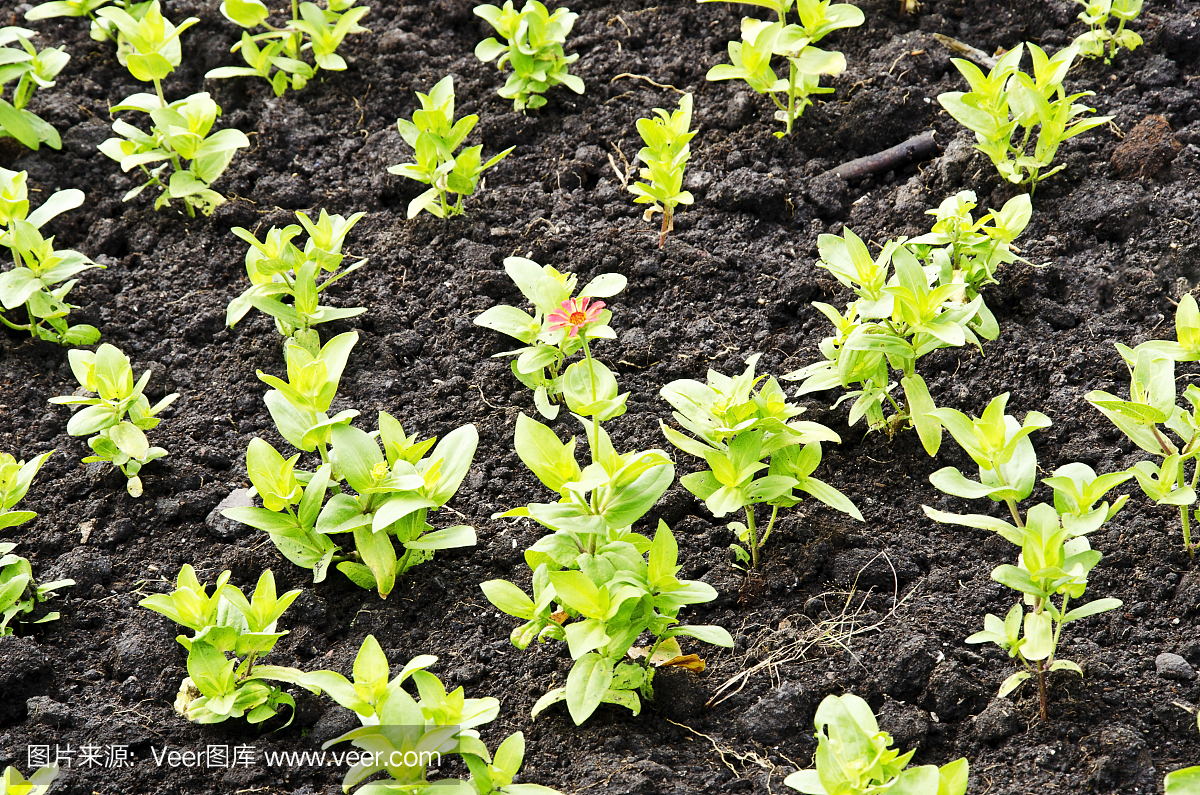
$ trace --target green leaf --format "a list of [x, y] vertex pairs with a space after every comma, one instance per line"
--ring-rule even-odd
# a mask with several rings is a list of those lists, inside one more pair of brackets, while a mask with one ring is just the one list
[[613, 680], [613, 670], [611, 661], [595, 653], [587, 653], [577, 661], [568, 676], [566, 691], [566, 698], [570, 714], [576, 725], [581, 725], [598, 707]]
[[535, 605], [528, 595], [512, 583], [502, 580], [491, 580], [482, 583], [481, 587], [489, 601], [502, 612], [524, 620], [531, 620], [535, 613]]
[[927, 455], [935, 456], [940, 448], [942, 436], [942, 425], [932, 413], [936, 408], [925, 382], [919, 374], [902, 377], [901, 382], [906, 398], [906, 404], [913, 424], [917, 431]]

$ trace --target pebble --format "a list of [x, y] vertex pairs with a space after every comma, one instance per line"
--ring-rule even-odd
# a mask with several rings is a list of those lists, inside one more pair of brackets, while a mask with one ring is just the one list
[[1156, 672], [1160, 678], [1185, 681], [1191, 681], [1195, 676], [1192, 666], [1182, 656], [1172, 653], [1161, 653], [1155, 659]]
[[249, 493], [249, 489], [236, 489], [223, 499], [206, 517], [205, 523], [211, 535], [223, 539], [235, 538], [248, 533], [251, 529], [246, 526], [225, 517], [220, 513], [225, 509], [237, 507], [254, 507], [254, 502]]
[[1013, 703], [1006, 698], [996, 698], [979, 714], [973, 719], [974, 729], [979, 740], [990, 743], [994, 742], [1018, 733], [1022, 728], [1022, 722]]

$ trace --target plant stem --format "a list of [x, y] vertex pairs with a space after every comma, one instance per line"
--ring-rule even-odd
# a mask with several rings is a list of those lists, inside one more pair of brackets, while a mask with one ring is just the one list
[[1183, 538], [1185, 546], [1189, 554], [1190, 558], [1194, 559], [1195, 555], [1195, 550], [1191, 542], [1190, 521], [1188, 506], [1180, 506], [1181, 515]]
[[788, 99], [786, 130], [785, 134], [791, 135], [795, 114], [796, 83], [797, 69], [795, 59], [789, 58], [789, 76]]
[[772, 505], [772, 513], [766, 530], [761, 539], [761, 545], [765, 545], [770, 535], [778, 513], [779, 507], [778, 505]]
[[1045, 671], [1042, 660], [1037, 660], [1036, 666], [1039, 688], [1040, 715], [1043, 721], [1048, 721], [1048, 700]]
[[757, 537], [753, 505], [747, 505], [745, 508], [751, 553], [751, 568], [754, 569], [758, 568], [759, 548]]
[[1021, 517], [1015, 501], [1011, 498], [1007, 498], [1006, 503], [1008, 506], [1018, 528], [1024, 528], [1025, 526], [1024, 522]]
[[[590, 349], [585, 331], [579, 330], [579, 336], [583, 344], [585, 358], [588, 362], [590, 379], [591, 393], [593, 404], [597, 401], [596, 383], [595, 378], [594, 363], [590, 353]], [[593, 463], [598, 462], [598, 457], [596, 448], [599, 444], [599, 437], [600, 423], [597, 412], [593, 414], [593, 438], [594, 442], [592, 452]]]

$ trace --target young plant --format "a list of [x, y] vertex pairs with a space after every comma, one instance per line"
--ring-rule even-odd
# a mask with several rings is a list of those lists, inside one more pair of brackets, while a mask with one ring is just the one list
[[0, 795], [45, 795], [51, 788], [59, 773], [59, 765], [51, 764], [38, 769], [29, 779], [25, 779], [15, 767], [11, 766], [4, 769], [3, 775], [0, 779]]
[[671, 114], [662, 109], [654, 109], [659, 118], [638, 119], [637, 129], [646, 145], [639, 152], [637, 157], [646, 166], [638, 172], [643, 182], [631, 184], [628, 189], [636, 196], [635, 203], [652, 205], [644, 212], [644, 220], [651, 221], [655, 212], [661, 212], [663, 216], [658, 248], [663, 248], [666, 236], [673, 228], [674, 211], [679, 204], [692, 205], [693, 197], [690, 192], [682, 190], [683, 174], [690, 156], [690, 141], [697, 133], [690, 130], [693, 98], [690, 92], [681, 98], [678, 109]]
[[[360, 212], [346, 218], [339, 215], [329, 215], [323, 208], [315, 224], [303, 211], [295, 214], [309, 237], [302, 252], [292, 241], [301, 231], [301, 226], [272, 227], [262, 242], [246, 228], [234, 227], [231, 232], [251, 245], [244, 258], [251, 286], [229, 303], [226, 316], [227, 326], [232, 327], [254, 307], [273, 317], [279, 333], [306, 348], [314, 358], [321, 348], [318, 334], [314, 327], [319, 324], [358, 316], [366, 312], [366, 308], [337, 308], [320, 305], [321, 293], [345, 276], [366, 265], [367, 258], [354, 262], [339, 272], [345, 257], [342, 250], [346, 236], [366, 213]], [[324, 273], [329, 275], [319, 284], [317, 278]]]
[[[25, 19], [29, 21], [63, 17], [87, 17], [90, 21], [90, 37], [97, 41], [117, 41], [118, 34], [111, 21], [98, 18], [95, 12], [113, 0], [45, 0], [25, 12]], [[144, 13], [144, 8], [149, 4], [144, 2], [133, 3], [128, 0], [124, 0], [123, 7], [133, 13]]]
[[281, 436], [296, 448], [305, 452], [318, 452], [323, 464], [332, 464], [329, 449], [332, 426], [346, 424], [359, 415], [358, 410], [346, 409], [331, 417], [327, 414], [335, 395], [350, 352], [358, 338], [357, 332], [351, 331], [334, 337], [314, 355], [304, 346], [293, 340], [285, 341], [284, 350], [287, 372], [287, 381], [257, 370], [258, 378], [273, 387], [264, 397], [264, 401]]
[[[356, 0], [327, 0], [325, 9], [312, 2], [299, 3], [295, 0], [291, 4], [291, 18], [283, 28], [276, 28], [268, 23], [269, 9], [261, 0], [226, 0], [219, 6], [223, 15], [244, 29], [240, 40], [230, 52], [240, 51], [247, 67], [220, 67], [209, 71], [204, 77], [211, 79], [258, 76], [268, 81], [276, 96], [282, 96], [288, 88], [300, 91], [322, 69], [329, 71], [345, 71], [348, 63], [336, 52], [348, 34], [370, 32], [357, 24], [369, 11], [370, 7], [354, 6]], [[303, 59], [305, 51], [311, 51], [314, 63], [310, 64]], [[267, 28], [266, 32], [251, 35], [250, 31], [260, 27]]]
[[17, 526], [36, 518], [37, 514], [32, 511], [22, 511], [14, 510], [17, 503], [25, 497], [37, 472], [54, 451], [52, 450], [28, 462], [18, 461], [12, 456], [6, 453], [0, 453], [0, 530]]
[[[1179, 303], [1175, 320], [1178, 341], [1151, 340], [1132, 349], [1120, 344], [1116, 346], [1131, 373], [1130, 398], [1126, 400], [1100, 390], [1089, 392], [1084, 398], [1105, 416], [1136, 445], [1158, 459], [1159, 463], [1140, 461], [1129, 470], [1145, 494], [1158, 505], [1179, 507], [1184, 546], [1192, 558], [1199, 543], [1193, 543], [1191, 536], [1190, 507], [1197, 502], [1196, 490], [1200, 469], [1196, 459], [1200, 454], [1200, 389], [1189, 383], [1182, 396], [1191, 408], [1185, 410], [1178, 405], [1174, 363], [1200, 360], [1200, 310], [1194, 297], [1186, 294]], [[1187, 470], [1190, 463], [1192, 470], [1189, 478]]]
[[[118, 7], [101, 8], [98, 16], [113, 23], [127, 46], [118, 48], [119, 55], [135, 79], [154, 83], [155, 94], [136, 93], [112, 108], [112, 112], [135, 111], [148, 113], [152, 122], [149, 134], [136, 126], [120, 120], [114, 122], [113, 129], [119, 137], [109, 138], [98, 147], [101, 152], [119, 163], [123, 172], [139, 167], [147, 179], [142, 185], [127, 192], [122, 201], [131, 200], [148, 187], [157, 186], [161, 192], [154, 205], [156, 210], [170, 205], [171, 200], [181, 200], [189, 217], [194, 217], [196, 208], [207, 215], [226, 200], [209, 186], [225, 171], [238, 149], [250, 146], [248, 138], [237, 129], [211, 130], [222, 110], [205, 91], [168, 104], [163, 93], [162, 82], [180, 63], [182, 58], [179, 35], [199, 19], [190, 18], [177, 27], [161, 16], [158, 0], [153, 0], [139, 20]], [[168, 177], [164, 172], [168, 165], [173, 169]], [[161, 163], [152, 169], [146, 166]]]
[[[405, 435], [402, 427], [390, 415], [380, 411], [378, 436], [384, 447], [382, 454], [373, 435], [347, 425], [334, 425], [331, 430], [333, 458], [337, 463], [337, 473], [358, 496], [335, 492], [318, 515], [315, 528], [321, 534], [352, 533], [357, 559], [339, 563], [337, 568], [359, 587], [374, 589], [386, 600], [397, 579], [411, 568], [433, 558], [435, 551], [476, 545], [475, 529], [462, 524], [436, 530], [428, 521], [429, 513], [443, 507], [456, 493], [472, 463], [479, 442], [476, 427], [469, 424], [451, 431], [425, 456], [434, 438], [419, 443]], [[403, 550], [398, 554], [392, 538]]]
[[601, 274], [591, 281], [575, 296], [577, 277], [520, 257], [510, 257], [504, 260], [505, 271], [535, 310], [532, 316], [512, 306], [500, 305], [488, 309], [475, 319], [475, 324], [498, 331], [521, 342], [524, 347], [493, 355], [497, 357], [516, 356], [510, 367], [518, 380], [534, 391], [534, 401], [539, 413], [548, 419], [557, 418], [566, 386], [562, 368], [570, 357], [582, 351], [590, 361], [587, 339], [616, 339], [616, 334], [608, 324], [612, 314], [598, 298], [609, 298], [621, 292], [627, 284], [626, 276], [614, 273]]
[[[287, 459], [262, 439], [252, 439], [247, 452], [247, 471], [264, 508], [229, 508], [222, 513], [227, 517], [267, 532], [282, 554], [297, 565], [314, 571], [314, 583], [323, 581], [331, 563], [356, 584], [387, 597], [399, 577], [412, 567], [432, 558], [436, 550], [475, 545], [475, 529], [465, 525], [436, 530], [427, 520], [429, 512], [443, 507], [456, 493], [472, 462], [479, 439], [474, 425], [461, 426], [437, 443], [437, 438], [420, 441], [405, 434], [402, 425], [386, 412], [379, 412], [379, 431], [371, 435], [348, 425], [359, 412], [349, 409], [329, 418], [326, 414], [357, 333], [351, 332], [332, 339], [315, 358], [295, 342], [286, 344], [290, 383], [259, 372], [260, 379], [274, 387], [264, 398], [282, 436], [301, 450], [320, 453], [322, 466], [314, 473], [295, 470], [300, 454]], [[343, 556], [328, 534], [352, 533], [355, 550]], [[398, 555], [392, 538], [403, 548]]]
[[[812, 303], [833, 323], [836, 333], [819, 344], [824, 359], [783, 376], [784, 381], [802, 380], [797, 396], [839, 387], [852, 390], [837, 402], [855, 398], [848, 417], [851, 427], [865, 417], [870, 431], [885, 430], [890, 436], [906, 424], [915, 428], [928, 455], [936, 455], [942, 439], [941, 426], [930, 414], [936, 408], [923, 377], [915, 371], [919, 358], [936, 349], [973, 344], [982, 351], [979, 338], [996, 339], [1000, 329], [979, 291], [994, 280], [998, 266], [1018, 260], [1011, 243], [1028, 224], [1032, 210], [1029, 197], [1023, 194], [1008, 201], [1003, 208], [974, 220], [975, 194], [964, 190], [931, 212], [938, 218], [931, 233], [909, 240], [890, 240], [874, 260], [863, 241], [848, 228], [841, 237], [823, 234], [817, 239], [822, 266], [858, 296], [842, 313], [826, 303]], [[903, 404], [894, 397], [891, 370], [899, 370]], [[885, 415], [885, 400], [895, 413]]]
[[[42, 142], [54, 149], [61, 149], [61, 139], [54, 127], [26, 108], [35, 90], [54, 86], [54, 79], [69, 61], [70, 56], [61, 48], [46, 48], [39, 51], [28, 40], [38, 34], [34, 31], [18, 27], [2, 27], [0, 31], [0, 89], [13, 80], [19, 80], [9, 102], [0, 97], [0, 137], [12, 137], [30, 149], [37, 150]], [[20, 49], [10, 47], [14, 43], [18, 44]]]
[[[706, 79], [712, 81], [737, 79], [746, 82], [756, 93], [769, 95], [777, 107], [775, 119], [786, 124], [785, 130], [774, 134], [781, 138], [791, 133], [795, 121], [812, 102], [811, 95], [832, 93], [833, 89], [819, 86], [820, 76], [841, 74], [847, 66], [842, 53], [822, 50], [813, 45], [835, 30], [859, 26], [866, 20], [860, 9], [848, 4], [830, 4], [830, 0], [796, 0], [800, 24], [786, 24], [786, 15], [794, 3], [766, 1], [749, 3], [772, 9], [778, 14], [778, 22], [771, 23], [746, 17], [741, 21], [741, 42], [728, 42], [729, 64], [719, 64], [711, 68]], [[788, 74], [787, 78], [778, 78], [770, 63], [776, 55], [787, 59]]]
[[[324, 743], [323, 750], [347, 740], [371, 754], [349, 769], [342, 783], [345, 792], [376, 773], [388, 772], [391, 782], [368, 785], [357, 792], [434, 792], [443, 786], [475, 795], [489, 795], [494, 792], [510, 795], [559, 795], [556, 791], [540, 785], [512, 783], [524, 758], [524, 738], [520, 731], [508, 737], [498, 748], [493, 759], [476, 728], [497, 718], [500, 703], [494, 698], [466, 698], [462, 687], [448, 694], [439, 678], [425, 670], [438, 661], [436, 656], [424, 655], [412, 659], [395, 677], [389, 679], [390, 667], [386, 656], [374, 636], [367, 635], [353, 664], [353, 682], [333, 670], [302, 674], [300, 684], [318, 692], [323, 691], [343, 707], [357, 714], [363, 726]], [[441, 779], [431, 783], [427, 777], [430, 765], [440, 766], [442, 754], [458, 754], [473, 777], [467, 781]], [[418, 687], [416, 699], [401, 686], [409, 679]]]
[[[971, 92], [949, 92], [939, 95], [938, 101], [951, 116], [976, 134], [976, 149], [988, 156], [1005, 181], [1026, 186], [1032, 194], [1038, 183], [1066, 167], [1062, 164], [1049, 170], [1061, 144], [1067, 140], [1110, 121], [1110, 116], [1082, 118], [1095, 110], [1076, 102], [1080, 98], [1093, 95], [1090, 91], [1067, 95], [1062, 83], [1079, 51], [1078, 45], [1072, 45], [1049, 57], [1039, 46], [1029, 43], [1034, 72], [1032, 76], [1021, 71], [1020, 64], [1025, 45], [1021, 44], [1002, 56], [987, 75], [968, 60], [954, 58], [953, 62], [969, 83]], [[1035, 127], [1038, 133], [1031, 155], [1028, 148]], [[1014, 146], [1013, 135], [1020, 131], [1020, 143]]]
[[583, 79], [568, 73], [568, 67], [580, 57], [577, 53], [566, 57], [563, 47], [578, 15], [565, 8], [558, 8], [551, 14], [539, 0], [527, 0], [520, 12], [516, 11], [512, 0], [506, 0], [503, 7], [485, 4], [475, 7], [474, 13], [489, 23], [504, 41], [491, 37], [480, 42], [475, 49], [476, 58], [485, 63], [497, 59], [497, 68], [501, 71], [508, 65], [514, 70], [498, 93], [501, 97], [514, 100], [514, 110], [524, 113], [528, 109], [537, 109], [547, 104], [543, 93], [560, 83], [581, 96], [585, 90]]
[[[747, 523], [729, 523], [739, 542], [729, 546], [740, 562], [757, 569], [761, 550], [771, 534], [780, 507], [789, 508], [802, 501], [795, 493], [797, 489], [863, 522], [863, 516], [848, 498], [826, 483], [811, 476], [822, 459], [821, 441], [840, 443], [840, 437], [829, 428], [814, 422], [793, 420], [805, 410], [788, 402], [776, 379], [770, 377], [756, 390], [766, 376], [754, 376], [759, 353], [748, 357], [746, 371], [732, 378], [710, 369], [707, 384], [687, 379], [674, 381], [661, 388], [660, 395], [675, 409], [673, 416], [690, 437], [659, 422], [666, 437], [678, 449], [704, 459], [709, 468], [683, 477], [680, 482], [718, 518], [744, 509]], [[772, 506], [769, 523], [760, 538], [754, 512], [758, 503]]]
[[[447, 76], [437, 83], [429, 95], [416, 92], [422, 108], [414, 113], [412, 121], [399, 119], [397, 123], [402, 138], [414, 151], [417, 162], [388, 167], [388, 173], [406, 177], [432, 187], [411, 201], [406, 216], [411, 219], [424, 210], [441, 219], [464, 214], [463, 199], [474, 194], [482, 174], [507, 156], [516, 147], [510, 147], [482, 164], [481, 157], [482, 145], [472, 146], [454, 154], [477, 124], [479, 116], [472, 114], [454, 122], [455, 99], [452, 76]], [[448, 199], [450, 192], [457, 196], [452, 205]]]
[[[31, 613], [38, 604], [57, 596], [56, 590], [75, 585], [74, 580], [66, 579], [40, 584], [34, 580], [30, 560], [11, 553], [17, 544], [0, 542], [0, 637], [14, 634], [13, 629], [8, 626], [14, 617]], [[59, 612], [51, 612], [31, 623], [40, 624], [59, 619]], [[13, 515], [0, 513], [0, 521]]]
[[817, 709], [814, 722], [818, 747], [814, 757], [815, 768], [796, 772], [785, 778], [784, 785], [809, 795], [877, 795], [884, 793], [923, 795], [964, 795], [968, 784], [968, 762], [964, 757], [942, 766], [928, 765], [907, 767], [916, 750], [902, 754], [891, 747], [893, 740], [889, 734], [880, 730], [873, 712], [867, 702], [852, 694], [825, 697]]
[[68, 326], [66, 318], [73, 307], [64, 300], [77, 281], [71, 277], [85, 270], [102, 267], [75, 250], [54, 250], [52, 236], [48, 241], [41, 236], [39, 228], [56, 216], [81, 204], [84, 197], [83, 192], [73, 189], [54, 193], [36, 210], [29, 212], [27, 172], [12, 172], [0, 167], [0, 244], [10, 249], [15, 267], [0, 275], [0, 310], [26, 309], [28, 323], [19, 325], [0, 312], [0, 322], [15, 330], [28, 332], [32, 337], [65, 345], [90, 345], [98, 341], [100, 334], [95, 327], [84, 324]]
[[[1074, 44], [1079, 47], [1081, 55], [1086, 58], [1103, 58], [1106, 64], [1110, 64], [1122, 47], [1132, 52], [1144, 42], [1137, 32], [1125, 29], [1126, 24], [1136, 19], [1142, 8], [1143, 0], [1073, 0], [1085, 9], [1077, 17], [1089, 26], [1089, 31], [1074, 39]], [[1109, 32], [1107, 28], [1111, 16], [1119, 20], [1115, 32]]]
[[989, 613], [985, 618], [985, 629], [966, 638], [966, 643], [995, 643], [1025, 668], [1005, 680], [998, 692], [1002, 698], [1033, 676], [1038, 680], [1041, 718], [1048, 720], [1047, 673], [1065, 669], [1083, 675], [1077, 663], [1056, 656], [1063, 627], [1072, 622], [1120, 607], [1123, 602], [1108, 597], [1069, 608], [1070, 601], [1082, 598], [1087, 585], [1087, 574], [1101, 561], [1101, 553], [1091, 549], [1087, 535], [1099, 529], [1123, 507], [1126, 498], [1096, 506], [1108, 491], [1131, 477], [1126, 472], [1099, 476], [1087, 465], [1074, 463], [1061, 467], [1043, 482], [1054, 489], [1054, 506], [1040, 503], [1030, 507], [1022, 517], [1018, 503], [1032, 495], [1037, 471], [1037, 457], [1028, 435], [1051, 424], [1048, 418], [1037, 412], [1029, 412], [1022, 423], [1004, 413], [1009, 393], [994, 397], [980, 418], [973, 419], [953, 409], [943, 408], [932, 412], [979, 467], [979, 481], [972, 480], [951, 466], [930, 475], [931, 482], [944, 493], [967, 499], [987, 498], [1007, 504], [1014, 523], [979, 514], [957, 515], [922, 506], [926, 514], [937, 521], [993, 531], [1022, 549], [1016, 565], [1002, 565], [993, 570], [992, 579], [1021, 593], [1024, 604], [1017, 602], [1003, 620]]
[[[56, 596], [55, 591], [75, 584], [73, 580], [61, 580], [39, 585], [33, 577], [29, 560], [11, 553], [17, 545], [13, 543], [0, 543], [0, 637], [13, 634], [13, 629], [7, 626], [14, 617], [32, 612], [37, 604]], [[33, 519], [38, 515], [33, 511], [12, 510], [26, 494], [37, 471], [54, 450], [28, 462], [18, 461], [8, 454], [0, 453], [0, 531], [17, 526]], [[43, 623], [59, 619], [59, 613], [52, 612], [31, 623]]]
[[[670, 529], [661, 520], [652, 542], [628, 529], [607, 532], [607, 542], [592, 552], [582, 539], [599, 535], [604, 521], [575, 533], [563, 529], [541, 540], [525, 556], [533, 570], [533, 598], [507, 580], [493, 580], [481, 584], [486, 596], [499, 610], [527, 622], [512, 632], [513, 645], [524, 650], [533, 639], [566, 641], [574, 663], [565, 687], [552, 688], [533, 706], [533, 717], [552, 705], [565, 700], [575, 725], [580, 725], [603, 703], [617, 704], [639, 714], [643, 698], [653, 700], [653, 659], [660, 645], [678, 636], [690, 636], [721, 647], [732, 648], [733, 639], [723, 627], [678, 625], [678, 612], [685, 606], [714, 600], [718, 593], [707, 583], [676, 580], [678, 547]], [[652, 641], [641, 665], [629, 660], [635, 642], [648, 631]], [[607, 525], [625, 522], [608, 518]]]
[[140, 601], [140, 606], [159, 613], [194, 632], [193, 637], [177, 636], [176, 640], [188, 650], [187, 671], [174, 706], [176, 712], [194, 723], [210, 724], [244, 716], [250, 724], [258, 724], [274, 716], [283, 704], [295, 709], [295, 700], [270, 680], [297, 684], [302, 672], [296, 669], [262, 664], [261, 660], [288, 631], [277, 631], [276, 624], [281, 615], [302, 592], [296, 589], [277, 597], [273, 575], [270, 570], [263, 572], [249, 601], [238, 587], [227, 584], [232, 572], [226, 570], [218, 577], [211, 597], [190, 565], [184, 564], [177, 577], [176, 590], [169, 594], [156, 594]]
[[150, 447], [145, 432], [156, 427], [162, 421], [156, 417], [179, 397], [177, 393], [169, 394], [152, 407], [143, 393], [151, 374], [148, 369], [135, 384], [129, 359], [117, 347], [104, 343], [95, 353], [74, 349], [67, 354], [74, 376], [83, 389], [98, 396], [92, 397], [69, 395], [50, 398], [50, 403], [88, 407], [76, 412], [67, 423], [68, 435], [79, 437], [94, 434], [87, 443], [96, 455], [83, 458], [84, 463], [109, 462], [127, 477], [127, 492], [134, 498], [141, 496], [143, 487], [139, 472], [149, 462], [167, 456], [168, 451], [160, 447]]

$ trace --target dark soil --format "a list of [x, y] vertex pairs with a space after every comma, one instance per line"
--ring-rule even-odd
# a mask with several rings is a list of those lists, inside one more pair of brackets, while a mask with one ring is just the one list
[[[78, 316], [153, 372], [150, 395], [183, 394], [152, 437], [172, 454], [144, 471], [145, 496], [129, 499], [120, 477], [78, 463], [87, 446], [64, 433], [68, 411], [46, 400], [75, 390], [64, 349], [0, 333], [0, 448], [26, 458], [56, 448], [25, 502], [40, 518], [5, 534], [43, 577], [78, 581], [55, 606], [63, 618], [0, 642], [0, 763], [26, 767], [26, 746], [129, 745], [133, 768], [65, 770], [58, 793], [337, 793], [343, 769], [248, 767], [226, 770], [156, 767], [150, 752], [248, 744], [265, 749], [311, 750], [355, 723], [329, 700], [301, 696], [294, 724], [271, 734], [236, 722], [197, 728], [170, 707], [185, 669], [175, 625], [136, 604], [189, 562], [209, 581], [227, 567], [245, 588], [265, 569], [306, 594], [287, 612], [273, 663], [346, 671], [365, 634], [375, 633], [394, 664], [431, 652], [446, 683], [502, 700], [501, 718], [484, 733], [490, 743], [519, 728], [530, 744], [523, 777], [570, 793], [781, 792], [784, 775], [811, 762], [813, 709], [827, 693], [859, 693], [921, 764], [969, 757], [974, 794], [1155, 792], [1167, 771], [1200, 761], [1195, 719], [1200, 683], [1158, 677], [1154, 657], [1172, 651], [1200, 667], [1200, 573], [1180, 548], [1177, 514], [1150, 506], [1140, 493], [1094, 542], [1104, 555], [1088, 594], [1122, 598], [1126, 607], [1069, 628], [1063, 649], [1088, 675], [1054, 677], [1049, 722], [1041, 722], [1029, 687], [1010, 703], [992, 697], [1012, 666], [997, 650], [963, 644], [989, 611], [1003, 615], [1013, 598], [988, 576], [1015, 551], [996, 536], [931, 523], [919, 507], [967, 508], [933, 490], [926, 477], [938, 467], [971, 463], [948, 442], [938, 461], [925, 457], [914, 434], [864, 437], [826, 395], [808, 402], [811, 417], [838, 428], [846, 443], [829, 447], [820, 474], [863, 508], [865, 524], [808, 503], [784, 515], [759, 580], [748, 586], [727, 559], [730, 533], [676, 484], [652, 513], [676, 528], [685, 576], [710, 581], [722, 596], [687, 619], [729, 627], [739, 641], [733, 653], [704, 648], [708, 671], [658, 679], [658, 702], [638, 717], [608, 706], [577, 728], [559, 707], [532, 723], [530, 706], [571, 667], [563, 645], [516, 651], [507, 640], [514, 621], [495, 613], [477, 586], [487, 578], [527, 576], [520, 554], [539, 534], [525, 523], [489, 520], [493, 512], [548, 497], [512, 452], [514, 419], [533, 404], [496, 354], [507, 342], [471, 319], [496, 302], [520, 302], [500, 263], [515, 253], [588, 277], [614, 269], [630, 276], [629, 290], [611, 302], [620, 339], [597, 347], [631, 393], [629, 414], [609, 424], [620, 449], [664, 446], [657, 424], [670, 413], [656, 391], [669, 380], [740, 370], [745, 355], [762, 351], [760, 370], [781, 374], [811, 361], [829, 326], [810, 301], [844, 302], [847, 294], [815, 263], [817, 234], [850, 226], [874, 244], [927, 230], [926, 208], [967, 187], [994, 208], [1011, 195], [935, 100], [963, 84], [933, 33], [947, 34], [989, 52], [1027, 40], [1058, 49], [1082, 30], [1066, 0], [926, 0], [918, 16], [899, 18], [896, 0], [860, 1], [868, 23], [827, 40], [850, 62], [827, 101], [808, 110], [790, 139], [776, 140], [769, 102], [732, 84], [703, 81], [750, 8], [676, 0], [575, 0], [580, 17], [570, 43], [587, 95], [552, 90], [548, 107], [523, 118], [494, 93], [503, 78], [471, 55], [485, 28], [466, 0], [374, 4], [367, 34], [346, 44], [350, 68], [277, 100], [263, 81], [203, 81], [207, 69], [232, 63], [237, 32], [212, 3], [168, 2], [170, 18], [202, 18], [184, 37], [185, 63], [165, 85], [169, 98], [207, 89], [252, 141], [216, 187], [231, 198], [209, 219], [152, 211], [149, 200], [119, 201], [134, 182], [94, 148], [109, 135], [109, 105], [140, 89], [78, 19], [35, 23], [44, 44], [65, 43], [72, 57], [56, 88], [39, 94], [34, 107], [62, 132], [64, 151], [32, 153], [0, 141], [0, 164], [29, 172], [35, 198], [69, 186], [86, 191], [86, 205], [53, 224], [59, 240], [108, 266], [81, 279]], [[968, 349], [935, 353], [920, 366], [937, 403], [977, 414], [997, 392], [1012, 391], [1011, 411], [1043, 410], [1056, 424], [1034, 438], [1044, 473], [1075, 459], [1111, 472], [1140, 456], [1082, 397], [1094, 387], [1121, 391], [1128, 377], [1112, 344], [1170, 335], [1174, 301], [1200, 283], [1200, 43], [1197, 2], [1153, 0], [1135, 25], [1146, 46], [1111, 65], [1085, 63], [1068, 80], [1115, 123], [1069, 142], [1059, 153], [1067, 168], [1036, 191], [1034, 220], [1018, 243], [1038, 268], [1014, 264], [987, 294], [1003, 332], [981, 355]], [[336, 574], [316, 588], [260, 534], [209, 515], [228, 492], [246, 485], [244, 450], [255, 435], [284, 448], [265, 409], [255, 371], [282, 372], [280, 338], [257, 312], [233, 330], [223, 328], [224, 306], [245, 287], [244, 246], [228, 230], [283, 225], [301, 208], [367, 212], [347, 247], [372, 262], [332, 291], [334, 302], [371, 311], [327, 332], [360, 331], [335, 408], [385, 409], [426, 435], [474, 422], [481, 436], [478, 458], [452, 506], [480, 530], [477, 548], [444, 554], [412, 571], [386, 603]], [[485, 154], [515, 145], [460, 220], [404, 219], [417, 187], [384, 171], [409, 156], [393, 124], [445, 73], [455, 74], [460, 113], [478, 112]], [[699, 132], [687, 181], [697, 203], [680, 214], [665, 248], [614, 177], [606, 155], [638, 151], [634, 121], [678, 96], [630, 74], [695, 92]], [[933, 126], [941, 156], [858, 184], [816, 177], [835, 165], [894, 145]], [[841, 608], [857, 574], [856, 633], [839, 644], [796, 646]], [[702, 708], [721, 682], [775, 655], [793, 660], [762, 670], [725, 702]], [[1124, 150], [1121, 138], [1151, 114], [1166, 120], [1143, 129]], [[0, 3], [6, 24], [28, 7]]]

